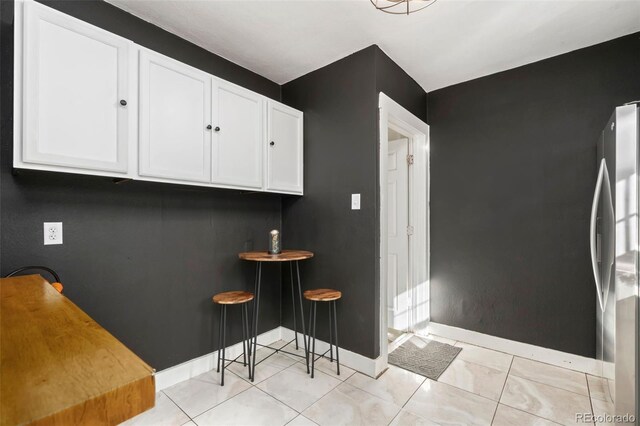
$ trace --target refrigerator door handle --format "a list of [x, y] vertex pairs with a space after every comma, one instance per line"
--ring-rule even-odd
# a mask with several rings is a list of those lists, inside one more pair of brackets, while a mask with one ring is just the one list
[[600, 272], [598, 266], [596, 249], [597, 251], [596, 242], [596, 224], [598, 208], [604, 175], [606, 166], [605, 159], [602, 159], [600, 164], [591, 211], [590, 228], [590, 240], [591, 260], [596, 287], [598, 298], [598, 300], [601, 310], [604, 311], [604, 303], [602, 297]]
[[[606, 189], [605, 194], [606, 207], [608, 210], [611, 221], [608, 236], [608, 247], [615, 253], [615, 233], [616, 229], [615, 216], [615, 212], [612, 197], [610, 177], [606, 163], [603, 158], [603, 184]], [[604, 265], [607, 269], [605, 275], [605, 282], [600, 284], [602, 296], [602, 311], [606, 310], [612, 275], [616, 272], [613, 270], [615, 254], [606, 259], [601, 260], [604, 262], [608, 261], [608, 264]]]

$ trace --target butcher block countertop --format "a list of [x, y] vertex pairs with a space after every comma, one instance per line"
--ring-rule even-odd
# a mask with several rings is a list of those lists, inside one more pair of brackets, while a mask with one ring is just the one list
[[39, 274], [0, 279], [0, 422], [1, 426], [33, 423], [39, 425], [115, 425], [154, 406], [155, 400], [154, 370], [63, 295], [59, 293]]

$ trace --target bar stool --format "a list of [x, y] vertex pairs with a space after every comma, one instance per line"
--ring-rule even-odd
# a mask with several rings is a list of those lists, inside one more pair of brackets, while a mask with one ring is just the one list
[[[337, 375], [340, 375], [340, 370], [338, 346], [337, 317], [337, 305], [336, 301], [340, 299], [342, 295], [341, 291], [330, 289], [313, 289], [304, 292], [304, 297], [311, 302], [310, 317], [309, 323], [310, 325], [309, 342], [308, 346], [311, 353], [311, 378], [314, 378], [315, 354], [315, 340], [317, 302], [329, 302], [330, 313], [329, 316], [329, 339], [330, 347], [328, 352], [330, 352], [330, 361], [333, 362], [333, 345], [335, 345], [336, 353], [337, 371]], [[313, 343], [311, 343], [311, 333], [313, 333]], [[322, 356], [327, 355], [325, 352]], [[333, 331], [332, 328], [332, 321], [333, 323]]]
[[229, 291], [213, 295], [212, 302], [221, 306], [221, 315], [220, 319], [217, 372], [220, 372], [220, 365], [222, 360], [221, 386], [224, 386], [224, 381], [225, 361], [235, 362], [239, 356], [232, 360], [225, 359], [226, 335], [226, 311], [228, 305], [241, 305], [242, 328], [243, 358], [243, 366], [249, 366], [249, 376], [251, 376], [250, 365], [250, 361], [251, 353], [247, 351], [249, 335], [249, 324], [247, 303], [254, 299], [254, 294], [246, 291]]

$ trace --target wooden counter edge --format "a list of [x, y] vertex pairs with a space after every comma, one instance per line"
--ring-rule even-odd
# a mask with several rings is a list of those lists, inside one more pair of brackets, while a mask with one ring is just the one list
[[[127, 352], [129, 356], [136, 360], [138, 374], [134, 374], [130, 381], [115, 387], [103, 393], [90, 396], [86, 399], [56, 412], [52, 412], [40, 417], [27, 420], [25, 424], [46, 425], [62, 425], [77, 424], [116, 425], [154, 407], [156, 394], [155, 383], [155, 376], [156, 370], [145, 362], [111, 333], [99, 324], [85, 312], [63, 294], [58, 293], [53, 289], [55, 296], [63, 298], [86, 318], [90, 320]], [[12, 419], [0, 414], [0, 426], [13, 426]], [[3, 382], [0, 388], [2, 393], [10, 391]], [[48, 285], [48, 281], [41, 276], [36, 274], [41, 279]], [[10, 278], [18, 279], [23, 277]]]
[[151, 374], [113, 390], [56, 413], [34, 421], [30, 424], [36, 426], [64, 426], [74, 424], [109, 425], [117, 425], [154, 407], [155, 403], [155, 376]]

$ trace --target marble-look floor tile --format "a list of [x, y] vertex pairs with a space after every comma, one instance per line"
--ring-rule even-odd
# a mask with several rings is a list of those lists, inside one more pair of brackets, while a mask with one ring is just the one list
[[572, 424], [576, 422], [576, 414], [581, 413], [591, 413], [591, 405], [588, 397], [562, 389], [510, 375], [507, 380], [500, 403], [516, 408], [549, 420], [564, 424]]
[[220, 374], [213, 370], [165, 389], [163, 392], [185, 412], [189, 417], [193, 418], [245, 390], [252, 386], [228, 370], [225, 374], [225, 386], [220, 386], [219, 378]]
[[510, 375], [516, 376], [577, 393], [587, 396], [590, 396], [585, 374], [555, 366], [523, 358], [515, 357], [511, 366]]
[[421, 417], [440, 424], [485, 425], [490, 424], [498, 402], [491, 400], [454, 387], [447, 384], [427, 379], [405, 405], [404, 409]]
[[501, 404], [499, 404], [491, 426], [511, 426], [515, 425], [522, 426], [555, 426], [559, 425], [556, 423], [511, 407]]
[[123, 426], [153, 426], [157, 425], [162, 426], [179, 426], [187, 423], [190, 419], [183, 411], [162, 392], [158, 392], [156, 395], [155, 406], [151, 409], [136, 416], [128, 420], [121, 424]]
[[462, 351], [458, 354], [457, 359], [460, 359], [503, 371], [508, 371], [514, 356], [508, 354], [465, 343], [459, 341], [454, 345], [462, 348]]
[[360, 373], [356, 373], [345, 382], [367, 392], [398, 405], [404, 405], [407, 401], [425, 380], [425, 377], [394, 366], [391, 366], [380, 376], [376, 380]]
[[604, 401], [608, 401], [612, 400], [609, 388], [609, 381], [603, 378], [590, 375], [587, 375], [587, 379], [589, 390], [590, 396], [592, 399], [596, 399]]
[[402, 409], [389, 425], [392, 426], [440, 426], [439, 424], [432, 421], [428, 419], [422, 417], [414, 413], [412, 413], [404, 409]]
[[498, 402], [507, 377], [507, 372], [488, 367], [459, 359], [455, 359], [448, 367], [438, 380], [439, 381], [493, 400]]
[[[320, 358], [315, 361], [315, 371], [320, 371], [330, 376], [339, 380], [344, 381], [353, 375], [356, 372], [348, 367], [347, 367], [342, 364], [340, 366], [340, 376], [337, 375], [336, 361], [331, 362], [326, 358]], [[306, 365], [304, 361], [295, 366], [298, 369], [306, 371]], [[311, 369], [311, 363], [310, 366]]]
[[[296, 363], [296, 360], [281, 353], [274, 353], [271, 349], [263, 348], [257, 351], [255, 379], [253, 383], [256, 384], [261, 382]], [[227, 368], [246, 381], [250, 381], [247, 368], [239, 363], [233, 363]]]
[[[456, 340], [451, 339], [439, 336], [437, 335], [429, 334], [425, 336], [424, 337], [425, 337], [429, 339], [454, 346], [457, 342]], [[422, 336], [418, 336], [421, 337], [422, 337]]]
[[[305, 359], [304, 342], [303, 338], [300, 333], [298, 336], [298, 348], [296, 349], [295, 342], [288, 343], [286, 346], [281, 345], [275, 346], [283, 349], [291, 353], [299, 356], [292, 355], [288, 355], [299, 361], [304, 361]], [[282, 342], [285, 343], [287, 342]], [[271, 345], [274, 346], [276, 345]]]
[[615, 425], [614, 419], [612, 417], [615, 413], [615, 407], [613, 403], [592, 398], [591, 400], [593, 409], [594, 418], [596, 425], [601, 426], [611, 426]]
[[342, 383], [317, 402], [303, 412], [304, 415], [320, 425], [385, 425], [389, 424], [402, 407], [384, 400], [346, 383]]
[[291, 422], [287, 423], [287, 426], [315, 426], [318, 424], [300, 414], [294, 419]]
[[281, 351], [277, 354], [288, 358], [295, 362], [301, 361], [305, 359], [292, 354], [297, 354], [304, 357], [304, 348], [302, 347], [297, 350], [295, 348], [295, 343], [291, 344], [287, 344], [287, 342], [280, 340], [266, 347], [259, 348], [257, 352], [258, 354], [256, 361], [259, 361], [263, 359], [274, 352], [274, 349], [278, 349], [293, 353], [291, 354]]
[[207, 411], [194, 419], [195, 423], [199, 426], [220, 425], [267, 425], [271, 426], [284, 425], [296, 417], [299, 414], [294, 410], [270, 396], [255, 387], [251, 388], [239, 394], [219, 405]]
[[300, 363], [296, 363], [290, 367], [278, 373], [257, 385], [261, 389], [291, 407], [300, 412], [304, 410], [341, 383], [340, 381], [320, 371], [316, 371], [313, 380], [306, 372], [306, 367]]

